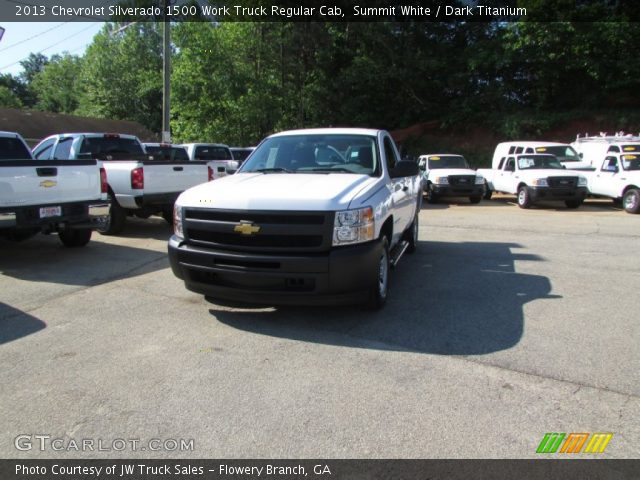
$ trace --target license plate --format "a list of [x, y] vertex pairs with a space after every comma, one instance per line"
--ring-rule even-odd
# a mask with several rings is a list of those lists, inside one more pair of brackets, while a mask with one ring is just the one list
[[61, 206], [55, 206], [53, 207], [41, 207], [39, 210], [40, 218], [46, 218], [60, 216], [62, 215], [62, 211]]

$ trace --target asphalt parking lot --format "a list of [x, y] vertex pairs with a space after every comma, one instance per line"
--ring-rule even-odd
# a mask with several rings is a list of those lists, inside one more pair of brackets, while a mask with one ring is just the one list
[[[426, 205], [421, 213], [420, 243], [416, 254], [403, 258], [391, 278], [391, 296], [385, 310], [373, 313], [359, 308], [284, 308], [237, 309], [212, 304], [186, 290], [168, 268], [165, 243], [172, 230], [162, 219], [130, 220], [122, 237], [104, 237], [96, 234], [86, 249], [64, 250], [55, 237], [40, 236], [18, 245], [0, 240], [0, 424], [0, 455], [5, 458], [121, 457], [272, 458], [535, 458], [535, 450], [546, 432], [610, 432], [614, 434], [603, 458], [638, 458], [640, 454], [640, 413], [638, 289], [640, 282], [640, 216], [628, 215], [607, 201], [590, 201], [577, 211], [551, 206], [522, 211], [507, 198], [499, 197], [476, 206], [463, 201]], [[152, 439], [194, 439], [193, 451], [64, 451], [16, 450], [13, 439], [22, 434], [67, 439]]]

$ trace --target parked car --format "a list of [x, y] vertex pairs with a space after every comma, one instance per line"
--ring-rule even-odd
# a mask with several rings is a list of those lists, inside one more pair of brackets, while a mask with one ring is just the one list
[[625, 153], [629, 154], [640, 153], [640, 136], [627, 135], [620, 133], [615, 135], [606, 135], [578, 137], [571, 145], [578, 153], [583, 162], [593, 167], [600, 167], [604, 158], [609, 154]]
[[205, 161], [211, 169], [213, 173], [213, 179], [221, 178], [231, 173], [235, 172], [238, 168], [239, 163], [234, 159], [230, 149], [227, 145], [212, 143], [188, 143], [180, 145], [187, 149], [187, 153], [191, 161]]
[[491, 197], [492, 192], [499, 192], [517, 195], [518, 206], [522, 208], [529, 208], [540, 200], [563, 201], [568, 208], [578, 208], [583, 202], [587, 195], [587, 179], [584, 174], [574, 171], [567, 170], [554, 155], [542, 154], [507, 154], [502, 157], [494, 156], [492, 169], [478, 169], [478, 173], [486, 178], [487, 186], [487, 198]]
[[471, 203], [476, 204], [480, 202], [485, 192], [485, 178], [470, 168], [466, 160], [462, 155], [448, 154], [428, 154], [418, 157], [418, 166], [422, 173], [422, 179], [423, 189], [430, 203], [437, 203], [441, 197], [468, 197]]
[[230, 147], [231, 152], [233, 157], [233, 159], [237, 161], [240, 166], [246, 159], [255, 149], [255, 147]]
[[422, 198], [418, 166], [415, 162], [401, 162], [395, 145], [389, 133], [382, 130], [331, 128], [287, 131], [270, 136], [261, 143], [236, 174], [186, 191], [178, 198], [174, 213], [174, 234], [168, 245], [171, 267], [177, 277], [183, 279], [187, 288], [211, 298], [245, 303], [282, 304], [318, 304], [368, 301], [372, 307], [381, 307], [387, 299], [390, 267], [396, 264], [405, 251], [414, 252], [417, 243], [420, 207]]
[[640, 153], [617, 153], [609, 152], [595, 171], [587, 175], [589, 192], [594, 195], [612, 198], [617, 203], [621, 203], [626, 212], [635, 214], [640, 213]]
[[153, 215], [161, 215], [170, 223], [174, 203], [179, 194], [191, 187], [207, 181], [212, 175], [205, 162], [153, 160], [145, 152], [139, 139], [132, 135], [105, 133], [65, 133], [48, 137], [34, 147], [33, 154], [37, 160], [78, 159], [100, 159], [106, 171], [108, 180], [108, 193], [111, 205], [107, 220], [99, 230], [102, 234], [117, 234], [123, 230], [127, 216], [135, 215], [140, 218], [147, 218]]
[[189, 161], [189, 157], [185, 148], [181, 146], [164, 143], [144, 143], [143, 145], [145, 152], [157, 160], [174, 161]]
[[528, 154], [547, 154], [554, 155], [562, 165], [569, 169], [578, 170], [589, 170], [593, 167], [588, 161], [584, 161], [571, 144], [545, 141], [510, 141], [498, 144], [494, 152], [492, 161], [494, 162], [498, 159], [511, 155]]
[[23, 138], [19, 134], [12, 132], [0, 132], [0, 235], [11, 240], [24, 240], [38, 233], [48, 234], [57, 233], [60, 240], [66, 247], [80, 247], [86, 245], [90, 240], [93, 230], [102, 225], [108, 215], [107, 186], [106, 173], [96, 160], [71, 161], [62, 159], [50, 160], [35, 160]]

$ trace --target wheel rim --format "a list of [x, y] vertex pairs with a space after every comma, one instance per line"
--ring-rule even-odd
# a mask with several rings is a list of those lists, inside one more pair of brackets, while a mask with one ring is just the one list
[[387, 294], [388, 276], [388, 266], [387, 253], [386, 249], [383, 249], [380, 259], [379, 265], [378, 282], [378, 293], [381, 298], [385, 298]]
[[632, 193], [625, 196], [624, 201], [624, 208], [627, 209], [632, 209], [636, 208], [638, 200], [638, 195], [634, 193]]
[[521, 205], [525, 203], [526, 197], [526, 193], [524, 189], [521, 189], [518, 194], [518, 201]]

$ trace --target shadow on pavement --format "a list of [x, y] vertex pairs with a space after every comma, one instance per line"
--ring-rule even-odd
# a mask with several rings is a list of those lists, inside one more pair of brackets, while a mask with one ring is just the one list
[[[111, 243], [111, 238], [118, 242], [117, 237], [105, 237], [95, 231], [88, 245], [81, 248], [64, 248], [56, 235], [39, 235], [18, 243], [0, 239], [0, 274], [17, 279], [38, 282], [47, 282], [70, 285], [93, 286], [109, 281], [141, 275], [169, 267], [165, 248], [161, 251]], [[126, 234], [130, 237], [141, 238], [153, 238], [154, 234], [164, 241], [170, 237], [170, 228], [163, 220], [159, 219], [162, 223], [148, 225], [144, 220], [128, 222]]]
[[0, 344], [4, 344], [31, 334], [46, 328], [46, 324], [40, 320], [22, 311], [0, 302]]
[[230, 310], [214, 306], [210, 311], [219, 321], [235, 328], [255, 333], [310, 342], [354, 347], [451, 355], [478, 355], [508, 349], [517, 344], [522, 336], [524, 320], [523, 306], [535, 300], [561, 298], [550, 294], [551, 284], [547, 277], [515, 272], [515, 261], [544, 261], [540, 256], [516, 252], [522, 246], [509, 243], [454, 242], [419, 242], [417, 254], [404, 256], [391, 278], [390, 297], [385, 308], [378, 312], [367, 311], [362, 307], [340, 308], [291, 308]]

